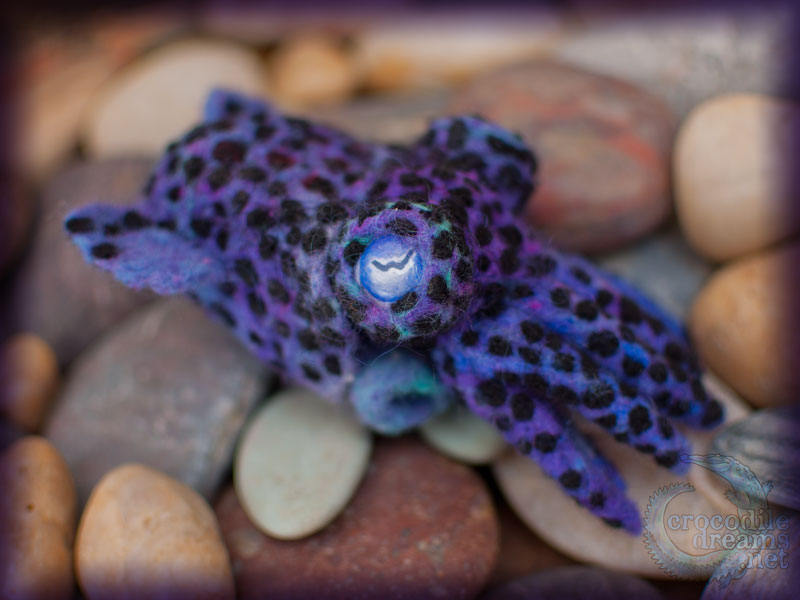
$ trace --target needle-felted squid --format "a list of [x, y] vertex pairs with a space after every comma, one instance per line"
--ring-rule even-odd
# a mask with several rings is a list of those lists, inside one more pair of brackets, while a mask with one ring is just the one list
[[218, 90], [207, 101], [204, 122], [167, 147], [136, 207], [90, 206], [70, 214], [64, 225], [89, 262], [111, 272], [125, 284], [166, 294], [186, 293], [223, 321], [260, 357], [290, 381], [306, 385], [330, 400], [351, 402], [362, 420], [380, 432], [395, 433], [411, 428], [457, 401], [496, 426], [518, 451], [536, 461], [570, 496], [612, 526], [640, 532], [640, 517], [615, 470], [574, 427], [573, 416], [579, 413], [668, 468], [684, 469], [678, 457], [691, 449], [672, 421], [708, 428], [722, 420], [722, 408], [703, 391], [698, 364], [680, 327], [639, 292], [578, 257], [549, 248], [516, 215], [534, 188], [537, 161], [518, 136], [478, 117], [441, 118], [410, 147], [366, 144], [331, 128], [280, 115], [265, 103]]

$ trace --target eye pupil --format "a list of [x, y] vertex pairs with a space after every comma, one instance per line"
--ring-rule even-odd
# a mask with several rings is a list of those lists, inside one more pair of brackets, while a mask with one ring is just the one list
[[359, 261], [357, 278], [364, 289], [378, 300], [386, 302], [393, 302], [418, 286], [422, 277], [423, 266], [421, 257], [416, 250], [397, 236], [385, 236], [372, 241], [363, 252]]

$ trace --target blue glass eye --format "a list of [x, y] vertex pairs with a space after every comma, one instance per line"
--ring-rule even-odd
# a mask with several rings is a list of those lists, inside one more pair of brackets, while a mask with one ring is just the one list
[[423, 269], [422, 256], [397, 236], [385, 236], [372, 241], [364, 251], [360, 259], [358, 278], [360, 283], [368, 293], [380, 301], [393, 302], [418, 286], [422, 277]]

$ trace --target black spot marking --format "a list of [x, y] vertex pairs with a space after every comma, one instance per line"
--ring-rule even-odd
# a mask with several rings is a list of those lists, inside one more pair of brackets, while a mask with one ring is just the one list
[[281, 222], [288, 224], [295, 224], [305, 220], [307, 216], [303, 208], [301, 203], [296, 200], [290, 199], [285, 199], [281, 201], [279, 218]]
[[657, 419], [658, 428], [661, 435], [664, 439], [671, 439], [674, 434], [674, 429], [670, 422], [663, 416], [659, 416]]
[[540, 363], [541, 357], [540, 353], [537, 350], [523, 346], [518, 348], [518, 353], [523, 359], [526, 363], [533, 365], [537, 365]]
[[471, 261], [463, 258], [458, 260], [458, 262], [454, 271], [457, 279], [462, 282], [468, 282], [472, 279], [473, 275], [473, 267]]
[[545, 339], [545, 345], [549, 348], [556, 351], [560, 350], [563, 344], [563, 340], [557, 333], [551, 332], [546, 334]]
[[324, 326], [320, 331], [320, 336], [323, 341], [330, 345], [338, 347], [344, 347], [346, 343], [345, 337], [328, 326]]
[[559, 308], [568, 308], [570, 304], [569, 294], [569, 290], [562, 287], [558, 287], [551, 290], [550, 295], [550, 299], [553, 304]]
[[449, 297], [449, 292], [445, 278], [441, 275], [437, 273], [430, 281], [427, 288], [427, 296], [437, 303], [443, 303], [447, 301]]
[[573, 372], [575, 368], [575, 361], [573, 356], [567, 353], [559, 352], [554, 356], [553, 363], [553, 367], [557, 370], [563, 372]]
[[276, 237], [271, 235], [264, 235], [259, 242], [259, 256], [263, 259], [269, 259], [274, 255], [278, 245], [278, 241]]
[[99, 259], [106, 260], [115, 258], [119, 253], [119, 249], [113, 244], [106, 242], [102, 242], [91, 247], [90, 253], [94, 258]]
[[628, 382], [623, 381], [619, 383], [621, 393], [624, 397], [631, 398], [635, 398], [639, 394], [637, 386], [634, 385]]
[[320, 381], [322, 377], [318, 370], [313, 367], [307, 363], [301, 363], [301, 368], [308, 379], [315, 382]]
[[267, 229], [275, 224], [275, 219], [271, 216], [266, 208], [256, 208], [248, 213], [246, 219], [246, 223], [248, 227], [258, 229]]
[[328, 200], [333, 200], [336, 196], [336, 189], [332, 182], [324, 177], [315, 176], [308, 179], [303, 182], [304, 187], [310, 191], [318, 192]]
[[418, 296], [416, 292], [410, 291], [393, 303], [391, 305], [391, 309], [393, 313], [403, 313], [409, 311], [417, 304]]
[[604, 382], [595, 382], [589, 386], [583, 397], [583, 404], [588, 408], [593, 410], [608, 408], [614, 402], [615, 394], [612, 386]]
[[259, 316], [262, 316], [266, 314], [266, 305], [263, 299], [255, 292], [251, 290], [247, 296], [248, 304], [250, 308], [251, 312]]
[[326, 247], [327, 241], [325, 230], [320, 227], [317, 227], [310, 230], [303, 236], [302, 245], [304, 251], [308, 254], [316, 254], [322, 251]]
[[433, 239], [432, 253], [433, 257], [440, 260], [446, 260], [452, 257], [455, 246], [455, 239], [452, 233], [448, 231], [442, 231]]
[[549, 433], [538, 433], [534, 439], [534, 447], [540, 452], [546, 454], [552, 452], [555, 448], [557, 444], [557, 437]]
[[417, 235], [417, 226], [410, 220], [403, 218], [398, 218], [387, 224], [387, 229], [399, 236], [408, 237], [413, 237]]
[[571, 272], [572, 274], [577, 280], [586, 285], [591, 285], [591, 278], [586, 272], [586, 271], [581, 268], [576, 266], [577, 267], [572, 267]]
[[228, 231], [223, 229], [218, 232], [216, 236], [215, 241], [217, 245], [220, 250], [225, 251], [227, 247], [229, 236]]
[[723, 410], [720, 404], [716, 400], [712, 400], [706, 408], [701, 419], [701, 425], [704, 427], [709, 427], [718, 423], [723, 419]]
[[610, 304], [613, 300], [613, 295], [607, 290], [601, 289], [596, 293], [595, 298], [597, 304], [601, 307], [605, 307]]
[[266, 172], [261, 168], [254, 166], [248, 166], [239, 170], [237, 174], [240, 179], [253, 183], [257, 183], [265, 181], [267, 177]]
[[642, 405], [636, 405], [630, 412], [628, 416], [628, 424], [629, 428], [635, 435], [639, 435], [652, 427], [653, 423], [651, 419], [650, 413], [646, 407]]
[[246, 258], [241, 258], [235, 260], [234, 269], [238, 276], [239, 275], [246, 284], [251, 287], [255, 287], [258, 283], [259, 279], [255, 268], [251, 260]]
[[478, 333], [470, 329], [463, 332], [460, 338], [462, 344], [467, 347], [471, 347], [478, 343], [479, 337]]
[[149, 218], [143, 217], [140, 213], [131, 210], [124, 213], [122, 220], [122, 226], [129, 231], [137, 231], [149, 227], [152, 223]]
[[496, 379], [485, 380], [478, 384], [477, 388], [481, 400], [491, 406], [496, 407], [502, 406], [506, 400], [506, 389], [504, 384], [500, 380]]
[[652, 380], [657, 383], [662, 383], [666, 382], [668, 375], [666, 367], [663, 363], [654, 363], [649, 367], [648, 372], [649, 375]]
[[263, 346], [264, 342], [262, 338], [255, 332], [254, 331], [250, 331], [248, 335], [249, 338], [252, 343], [259, 346]]
[[268, 153], [267, 157], [267, 161], [270, 167], [276, 170], [283, 170], [292, 166], [296, 163], [292, 157], [282, 153], [274, 151]]
[[513, 353], [511, 344], [504, 338], [500, 336], [491, 336], [488, 340], [487, 348], [489, 353], [498, 356], [509, 356]]
[[595, 304], [589, 300], [581, 300], [575, 307], [575, 313], [578, 318], [588, 321], [594, 321], [598, 316], [599, 312]]
[[684, 355], [680, 345], [673, 341], [669, 341], [665, 346], [664, 352], [669, 360], [674, 361], [683, 361]]
[[637, 304], [634, 301], [627, 297], [623, 296], [620, 301], [620, 317], [625, 321], [637, 324], [641, 322], [643, 317], [641, 310]]
[[319, 349], [319, 343], [315, 334], [309, 329], [305, 329], [298, 332], [297, 337], [300, 344], [303, 349], [310, 351], [314, 351]]
[[221, 304], [213, 301], [210, 305], [211, 310], [221, 317], [224, 322], [230, 327], [232, 328], [236, 327], [236, 321], [230, 312]]
[[205, 166], [205, 162], [200, 156], [193, 156], [186, 160], [183, 165], [183, 170], [188, 182], [198, 177], [202, 172]]
[[480, 246], [485, 246], [489, 245], [493, 241], [493, 237], [492, 233], [490, 229], [484, 225], [479, 225], [475, 231], [475, 235], [478, 242]]
[[316, 217], [319, 222], [323, 224], [331, 224], [343, 220], [347, 217], [347, 211], [342, 205], [332, 202], [327, 202], [320, 205], [317, 210]]
[[614, 355], [617, 351], [619, 347], [619, 341], [617, 337], [612, 331], [606, 330], [591, 333], [588, 339], [588, 349], [592, 352], [596, 353], [604, 357], [609, 357]]
[[323, 363], [327, 371], [332, 375], [341, 375], [341, 368], [339, 360], [337, 356], [333, 355], [326, 355]]
[[569, 469], [563, 473], [559, 476], [559, 481], [564, 488], [572, 490], [579, 488], [582, 482], [582, 477], [579, 472], [573, 469]]
[[601, 508], [605, 505], [606, 497], [603, 492], [597, 491], [591, 493], [589, 501], [591, 506], [597, 508]]
[[533, 257], [530, 264], [528, 266], [529, 273], [533, 276], [540, 277], [548, 275], [556, 269], [557, 263], [555, 259], [548, 255], [539, 254]]
[[281, 282], [276, 279], [271, 279], [268, 281], [267, 290], [269, 295], [277, 301], [283, 304], [287, 304], [290, 299], [289, 293]]
[[421, 317], [411, 324], [411, 328], [414, 333], [419, 335], [426, 336], [433, 335], [441, 326], [441, 317], [437, 314], [429, 314]]
[[676, 451], [672, 451], [664, 454], [657, 455], [654, 457], [656, 462], [660, 465], [667, 468], [671, 468], [676, 465], [679, 459], [679, 455]]
[[573, 405], [578, 403], [579, 399], [575, 391], [568, 387], [563, 385], [557, 385], [549, 389], [549, 397], [550, 401], [556, 404], [567, 405]]
[[645, 367], [642, 363], [635, 360], [629, 356], [626, 355], [623, 359], [623, 370], [626, 376], [631, 377], [637, 377], [644, 371]]
[[523, 335], [528, 342], [532, 344], [539, 342], [544, 336], [544, 329], [539, 325], [530, 321], [522, 321], [520, 324], [520, 328]]
[[533, 292], [529, 286], [523, 284], [519, 284], [514, 286], [511, 290], [509, 294], [512, 299], [521, 299], [529, 297], [533, 295]]
[[499, 228], [499, 232], [501, 237], [508, 245], [515, 248], [521, 245], [523, 240], [523, 237], [519, 229], [516, 226], [510, 225]]
[[503, 274], [510, 275], [517, 271], [520, 265], [520, 261], [517, 250], [512, 248], [507, 248], [502, 253], [500, 259], [500, 269]]
[[532, 399], [529, 395], [519, 392], [511, 396], [510, 405], [513, 418], [518, 421], [528, 421], [533, 417], [534, 411], [534, 404]]
[[454, 119], [448, 130], [447, 144], [447, 148], [451, 150], [460, 150], [464, 145], [468, 135], [468, 130], [462, 119]]
[[348, 243], [343, 252], [343, 257], [346, 263], [351, 267], [353, 267], [359, 259], [361, 255], [366, 247], [363, 243], [356, 239], [353, 239]]
[[197, 236], [201, 238], [205, 238], [209, 237], [213, 224], [210, 220], [198, 218], [193, 218], [190, 222], [190, 226], [192, 230]]
[[230, 181], [231, 175], [229, 167], [222, 166], [214, 169], [209, 175], [207, 180], [210, 188], [215, 192], [217, 191]]
[[595, 419], [594, 422], [608, 430], [615, 428], [617, 422], [617, 418], [616, 414], [611, 413], [611, 414], [604, 415]]
[[65, 226], [70, 233], [89, 233], [95, 231], [95, 225], [93, 220], [87, 217], [74, 217], [66, 221]]
[[212, 150], [212, 157], [220, 162], [227, 163], [241, 162], [243, 160], [247, 150], [246, 146], [240, 142], [233, 140], [224, 140], [217, 143]]
[[481, 254], [477, 260], [477, 267], [479, 271], [484, 272], [488, 270], [491, 265], [491, 261], [489, 259], [485, 254]]

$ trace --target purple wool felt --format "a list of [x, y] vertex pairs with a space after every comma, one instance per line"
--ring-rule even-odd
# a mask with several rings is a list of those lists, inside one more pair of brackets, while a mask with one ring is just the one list
[[[281, 115], [263, 102], [220, 90], [209, 96], [204, 122], [167, 147], [135, 208], [92, 205], [69, 214], [64, 226], [89, 262], [107, 270], [125, 284], [166, 294], [184, 293], [209, 310], [288, 381], [306, 385], [332, 401], [352, 403], [363, 422], [379, 431], [399, 434], [457, 400], [496, 426], [517, 450], [535, 460], [571, 497], [611, 525], [638, 533], [641, 521], [614, 469], [575, 428], [571, 417], [578, 413], [608, 430], [615, 438], [653, 456], [656, 463], [680, 472], [686, 467], [677, 459], [691, 448], [671, 422], [680, 421], [696, 427], [711, 427], [722, 421], [722, 407], [702, 390], [699, 363], [681, 327], [640, 292], [581, 258], [549, 248], [517, 215], [534, 189], [537, 161], [519, 137], [479, 117], [450, 117], [435, 120], [426, 134], [409, 147], [366, 144], [332, 128]], [[409, 348], [413, 354], [393, 356], [398, 348]]]

